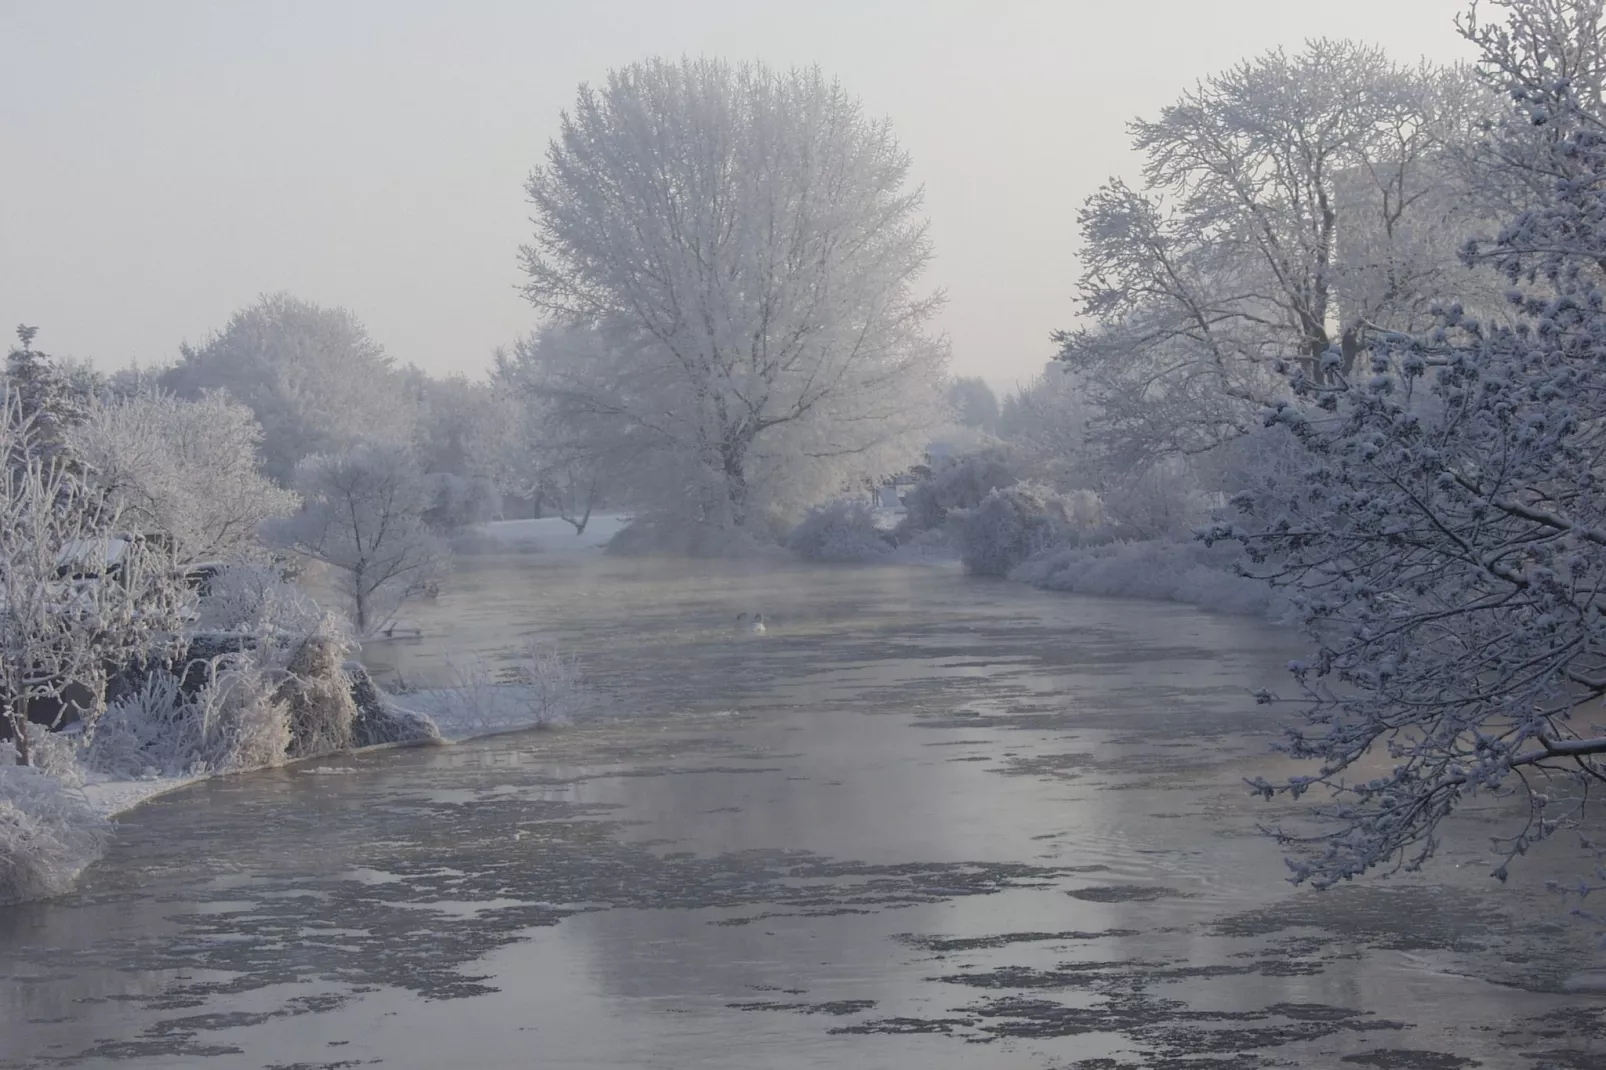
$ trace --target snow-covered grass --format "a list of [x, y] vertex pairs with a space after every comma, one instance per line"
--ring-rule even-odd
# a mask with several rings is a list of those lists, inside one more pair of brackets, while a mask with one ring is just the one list
[[110, 818], [126, 812], [151, 799], [207, 779], [206, 774], [168, 776], [153, 774], [137, 779], [121, 779], [105, 774], [87, 773], [82, 793], [90, 808], [101, 817]]
[[1156, 539], [1081, 547], [1066, 547], [1043, 552], [1011, 570], [1008, 578], [1045, 589], [1100, 596], [1136, 598], [1180, 602], [1216, 612], [1282, 619], [1290, 609], [1285, 597], [1267, 583], [1235, 574], [1232, 567], [1240, 552], [1236, 546], [1218, 544], [1212, 547], [1194, 540]]
[[685, 558], [754, 560], [786, 557], [786, 551], [779, 545], [781, 529], [768, 529], [768, 525], [758, 521], [746, 528], [723, 527], [669, 514], [638, 516], [622, 527], [606, 548], [609, 554], [624, 556], [667, 556]]
[[397, 697], [398, 705], [429, 717], [447, 741], [460, 741], [493, 734], [567, 724], [591, 702], [591, 694], [582, 682], [577, 664], [549, 647], [532, 642], [511, 666], [478, 656], [451, 661], [444, 686], [410, 689]]

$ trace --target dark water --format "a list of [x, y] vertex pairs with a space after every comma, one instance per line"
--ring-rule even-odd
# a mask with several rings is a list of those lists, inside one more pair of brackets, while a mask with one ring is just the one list
[[[1247, 698], [1249, 687], [1278, 683], [1291, 646], [1277, 630], [1174, 606], [1068, 598], [931, 570], [812, 571], [715, 565], [682, 568], [541, 555], [468, 559], [442, 602], [420, 615], [426, 637], [367, 651], [379, 672], [435, 683], [449, 654], [496, 651], [538, 634], [578, 654], [604, 700], [577, 726], [444, 748], [372, 754], [199, 785], [125, 815], [115, 847], [73, 896], [0, 914], [0, 1067], [914, 1067], [1606, 1067], [1606, 998], [1560, 994], [1560, 979], [1592, 959], [1592, 940], [1540, 886], [1554, 860], [1540, 857], [1505, 889], [1486, 878], [1487, 814], [1468, 817], [1431, 873], [1317, 894], [1288, 888], [1278, 850], [1254, 829], [1277, 814], [1246, 796], [1240, 778], [1280, 768], [1264, 751], [1276, 722]], [[734, 614], [759, 609], [772, 619], [764, 638], [734, 635]]]

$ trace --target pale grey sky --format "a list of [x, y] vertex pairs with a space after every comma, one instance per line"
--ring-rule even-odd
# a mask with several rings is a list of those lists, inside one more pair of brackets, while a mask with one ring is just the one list
[[581, 82], [648, 55], [706, 54], [783, 66], [817, 63], [895, 125], [925, 186], [938, 257], [928, 280], [950, 296], [941, 324], [952, 340], [955, 371], [1003, 384], [1032, 376], [1053, 353], [1047, 334], [1074, 321], [1075, 215], [1082, 199], [1110, 174], [1134, 172], [1123, 123], [1154, 112], [1199, 78], [1277, 44], [1295, 47], [1310, 36], [1355, 37], [1383, 45], [1401, 59], [1465, 57], [1450, 21], [1465, 0], [790, 0], [438, 0], [103, 0], [0, 0], [0, 326], [38, 324], [40, 348], [113, 367], [168, 359], [182, 340], [198, 341], [260, 293], [277, 290], [353, 309], [392, 355], [433, 372], [482, 373], [492, 348], [529, 329], [535, 318], [517, 295], [516, 249], [529, 230], [521, 186]]

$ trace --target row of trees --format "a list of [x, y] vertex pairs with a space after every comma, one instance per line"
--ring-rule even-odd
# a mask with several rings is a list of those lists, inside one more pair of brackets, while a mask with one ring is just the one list
[[[560, 513], [580, 530], [604, 499], [684, 524], [776, 529], [819, 500], [917, 460], [928, 430], [946, 412], [945, 343], [929, 331], [942, 297], [915, 289], [932, 252], [906, 156], [888, 126], [818, 71], [689, 61], [649, 61], [612, 72], [603, 86], [584, 86], [527, 187], [536, 231], [522, 251], [526, 295], [545, 322], [496, 358], [489, 383], [436, 379], [396, 366], [350, 313], [274, 294], [241, 311], [201, 345], [184, 345], [172, 366], [124, 374], [106, 387], [141, 401], [93, 421], [94, 465], [141, 520], [175, 525], [196, 555], [225, 552], [287, 501], [283, 489], [312, 493], [309, 458], [349, 457], [368, 444], [403, 454], [433, 482], [437, 522], [456, 509], [488, 516], [499, 493]], [[242, 457], [253, 449], [259, 471], [197, 472], [182, 459], [187, 453]], [[205, 524], [179, 515], [201, 498], [215, 503]], [[961, 407], [993, 401], [984, 390], [955, 398]], [[235, 502], [237, 516], [216, 516], [223, 502]]]
[[[325, 405], [299, 406], [296, 383], [340, 379], [344, 351], [317, 334], [317, 327], [333, 327], [348, 341], [364, 338], [350, 317], [275, 297], [243, 313], [203, 350], [187, 349], [179, 365], [154, 373], [108, 377], [54, 359], [34, 348], [35, 329], [23, 327], [8, 361], [3, 389], [16, 478], [33, 473], [9, 499], [8, 535], [37, 543], [36, 554], [60, 556], [71, 541], [105, 540], [161, 547], [168, 570], [299, 557], [327, 566], [357, 634], [368, 634], [387, 623], [403, 599], [428, 584], [446, 563], [443, 535], [486, 510], [452, 473], [426, 474], [415, 451], [390, 424], [338, 421]], [[381, 376], [392, 373], [380, 355], [368, 370], [387, 413], [404, 410]], [[85, 528], [76, 535], [34, 540], [27, 525], [47, 522]], [[84, 503], [84, 510], [51, 509], [51, 503]], [[282, 430], [268, 434], [263, 419]]]

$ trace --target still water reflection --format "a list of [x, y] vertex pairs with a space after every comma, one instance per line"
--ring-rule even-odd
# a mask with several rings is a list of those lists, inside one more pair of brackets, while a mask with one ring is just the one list
[[[1558, 980], [1585, 960], [1588, 938], [1540, 888], [1546, 859], [1504, 890], [1488, 881], [1477, 817], [1429, 875], [1312, 894], [1287, 887], [1277, 849], [1254, 831], [1271, 814], [1242, 791], [1242, 776], [1277, 770], [1265, 747], [1276, 726], [1247, 690], [1278, 682], [1291, 648], [1273, 629], [1173, 606], [1060, 597], [930, 569], [821, 570], [695, 566], [532, 555], [468, 558], [449, 593], [421, 616], [422, 640], [371, 647], [366, 657], [382, 676], [434, 683], [453, 655], [505, 651], [536, 635], [576, 652], [604, 699], [580, 725], [446, 748], [372, 754], [201, 785], [128, 814], [112, 852], [73, 896], [0, 915], [0, 1067], [915, 1067], [1606, 1066], [1606, 1024], [1590, 998], [1557, 994]], [[764, 612], [770, 633], [748, 638], [731, 627], [738, 612]]]

